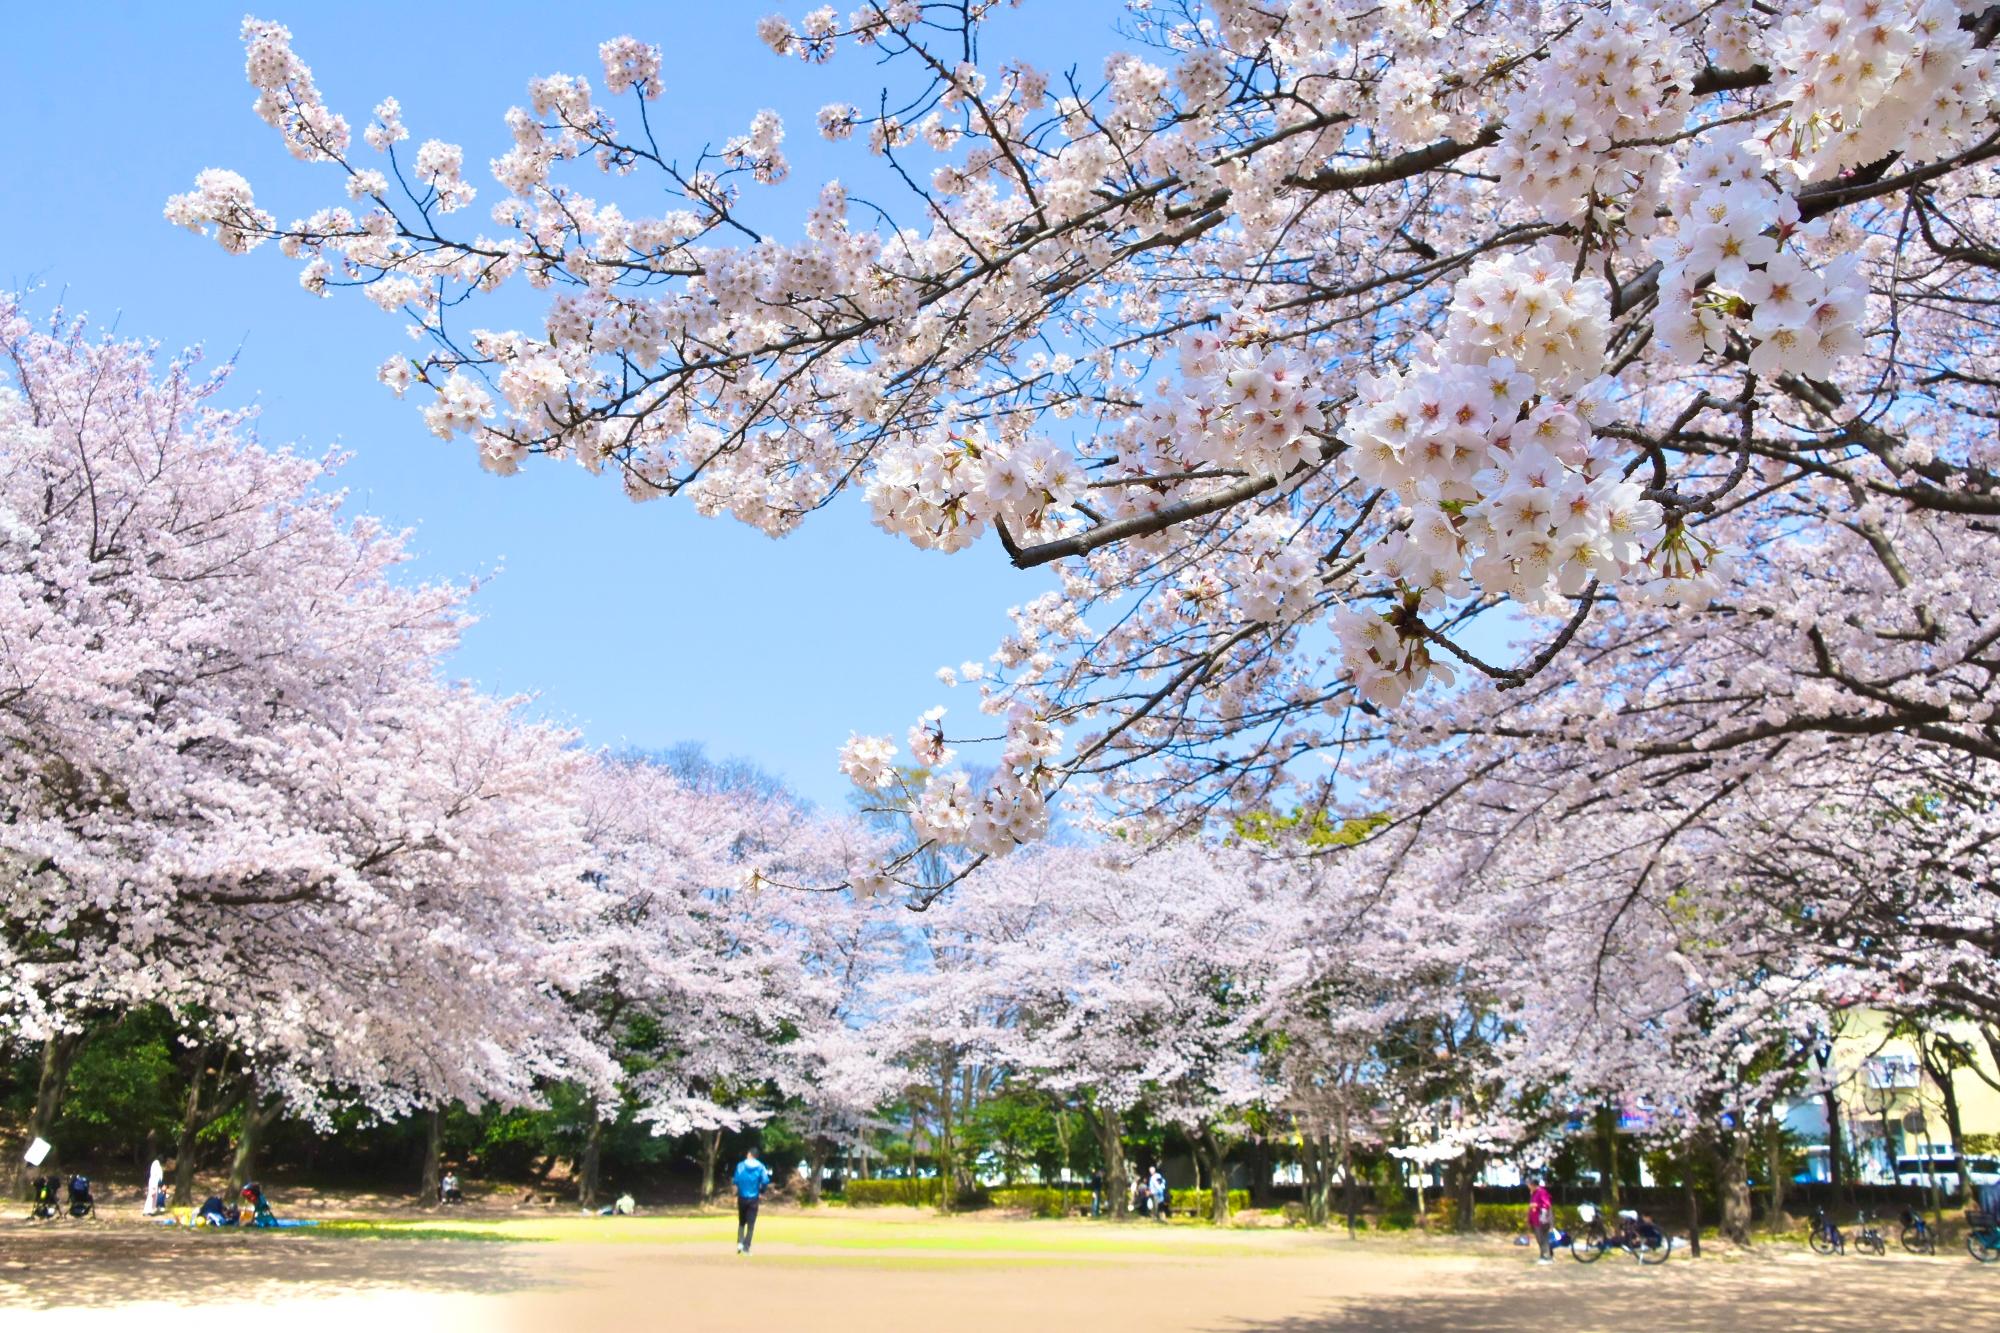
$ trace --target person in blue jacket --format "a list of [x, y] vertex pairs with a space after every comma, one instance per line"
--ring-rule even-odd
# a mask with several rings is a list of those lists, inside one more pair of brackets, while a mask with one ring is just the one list
[[750, 1252], [761, 1195], [771, 1182], [771, 1172], [759, 1161], [755, 1149], [749, 1149], [734, 1171], [733, 1180], [737, 1196], [738, 1223], [737, 1252], [744, 1255]]

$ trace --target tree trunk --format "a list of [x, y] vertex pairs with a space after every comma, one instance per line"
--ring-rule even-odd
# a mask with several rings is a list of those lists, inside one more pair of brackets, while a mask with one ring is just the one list
[[820, 1202], [822, 1188], [821, 1179], [831, 1145], [824, 1137], [814, 1136], [807, 1140], [807, 1155], [808, 1177], [805, 1195], [806, 1203], [816, 1205]]
[[1321, 1226], [1325, 1219], [1321, 1215], [1324, 1201], [1327, 1196], [1327, 1186], [1324, 1180], [1325, 1164], [1317, 1136], [1302, 1130], [1299, 1136], [1299, 1163], [1303, 1205], [1307, 1226]]
[[442, 1178], [441, 1159], [443, 1116], [442, 1107], [433, 1105], [427, 1113], [426, 1137], [420, 1185], [420, 1206], [429, 1208], [439, 1205]]
[[1324, 1133], [1301, 1134], [1301, 1171], [1305, 1196], [1304, 1201], [1307, 1224], [1317, 1227], [1326, 1225], [1330, 1220], [1333, 1165], [1333, 1150], [1331, 1142]]
[[[68, 1078], [83, 1038], [83, 1032], [59, 1032], [43, 1042], [35, 1100], [21, 1147], [23, 1152], [37, 1138], [48, 1140], [61, 1108]], [[16, 1196], [24, 1201], [32, 1198], [32, 1180], [37, 1168], [31, 1168], [18, 1153], [16, 1157]]]
[[1343, 1105], [1337, 1116], [1337, 1124], [1341, 1161], [1343, 1198], [1346, 1226], [1351, 1240], [1356, 1231], [1357, 1192], [1354, 1177], [1352, 1149], [1352, 1136], [1349, 1125], [1347, 1111]]
[[1751, 1242], [1752, 1207], [1747, 1168], [1747, 1134], [1740, 1125], [1727, 1134], [1727, 1147], [1718, 1145], [1715, 1155], [1722, 1208], [1721, 1233], [1739, 1245], [1748, 1246]]
[[701, 1203], [705, 1208], [715, 1196], [721, 1129], [700, 1130], [702, 1165], [702, 1181]]
[[1471, 1233], [1474, 1229], [1474, 1216], [1476, 1200], [1475, 1189], [1478, 1175], [1484, 1164], [1482, 1155], [1469, 1147], [1458, 1160], [1455, 1179], [1456, 1191], [1457, 1230], [1461, 1233]]
[[241, 1095], [242, 1123], [233, 1155], [228, 1189], [232, 1197], [244, 1185], [255, 1179], [256, 1160], [266, 1131], [279, 1117], [283, 1104], [275, 1100], [266, 1103], [259, 1095], [255, 1072], [246, 1073]]
[[[1937, 1079], [1942, 1099], [1947, 1131], [1950, 1137], [1949, 1148], [1962, 1160], [1965, 1149], [1960, 1102], [1956, 1092], [1953, 1070], [1947, 1067], [1942, 1072], [1942, 1076]], [[1961, 1173], [1961, 1184], [1963, 1188], [1964, 1179]]]
[[204, 1073], [202, 1066], [205, 1062], [196, 1058], [184, 1101], [183, 1115], [176, 1141], [173, 1205], [177, 1207], [192, 1207], [196, 1164], [196, 1137], [201, 1127], [201, 1095]]
[[1696, 1158], [1692, 1142], [1683, 1151], [1683, 1177], [1684, 1193], [1689, 1223], [1690, 1257], [1699, 1259], [1700, 1255], [1701, 1218], [1695, 1168]]
[[937, 1130], [934, 1143], [937, 1159], [938, 1197], [937, 1206], [940, 1211], [949, 1211], [954, 1207], [959, 1190], [960, 1167], [955, 1136], [954, 1111], [958, 1068], [955, 1058], [948, 1056], [940, 1061], [937, 1091]]
[[[215, 1049], [206, 1046], [190, 1048], [182, 1065], [187, 1075], [187, 1090], [176, 1145], [173, 1206], [193, 1207], [199, 1133], [226, 1112], [231, 1102], [223, 1090], [229, 1086], [228, 1073], [229, 1056], [225, 1050], [213, 1072], [208, 1069], [208, 1062]], [[205, 1087], [212, 1087], [216, 1098], [205, 1107], [202, 1096]]]
[[1068, 1216], [1071, 1187], [1071, 1128], [1066, 1109], [1058, 1102], [1053, 1117], [1060, 1155], [1064, 1216]]
[[1269, 1208], [1274, 1200], [1272, 1152], [1269, 1143], [1259, 1136], [1251, 1144], [1248, 1153], [1250, 1172], [1250, 1190], [1252, 1207]]
[[1829, 1179], [1836, 1193], [1842, 1192], [1847, 1182], [1847, 1159], [1844, 1130], [1837, 1095], [1830, 1086], [1821, 1094], [1827, 1123]]
[[1131, 1183], [1122, 1141], [1122, 1116], [1114, 1110], [1086, 1105], [1083, 1110], [1086, 1121], [1098, 1142], [1103, 1163], [1104, 1183], [1114, 1218], [1123, 1221], [1130, 1213]]
[[1211, 1219], [1216, 1226], [1224, 1226], [1229, 1222], [1228, 1186], [1224, 1151], [1211, 1125], [1201, 1125], [1196, 1138], [1197, 1156], [1208, 1173], [1211, 1198]]
[[593, 1098], [586, 1103], [588, 1122], [585, 1145], [578, 1167], [578, 1202], [582, 1207], [593, 1208], [597, 1204], [599, 1192], [603, 1126], [597, 1101]]
[[1769, 1177], [1769, 1214], [1766, 1229], [1775, 1233], [1784, 1229], [1784, 1210], [1786, 1190], [1783, 1168], [1783, 1124], [1773, 1115], [1768, 1122], [1769, 1137], [1768, 1142], [1767, 1165]]
[[1596, 1116], [1596, 1133], [1598, 1140], [1601, 1174], [1601, 1205], [1608, 1214], [1614, 1216], [1623, 1205], [1619, 1169], [1617, 1134], [1618, 1117], [1615, 1108], [1606, 1106], [1599, 1109]]

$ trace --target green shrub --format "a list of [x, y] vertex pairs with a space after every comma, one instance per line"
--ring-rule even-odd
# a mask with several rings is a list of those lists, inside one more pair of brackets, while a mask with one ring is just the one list
[[[1527, 1204], [1474, 1204], [1472, 1230], [1484, 1233], [1519, 1234], [1527, 1232]], [[1563, 1230], [1574, 1230], [1581, 1225], [1574, 1208], [1565, 1206], [1555, 1209], [1555, 1224]], [[1447, 1199], [1444, 1206], [1443, 1225], [1450, 1230], [1459, 1230], [1457, 1199]]]
[[1379, 1226], [1384, 1230], [1405, 1231], [1412, 1229], [1415, 1225], [1416, 1216], [1413, 1208], [1407, 1202], [1398, 1206], [1389, 1208], [1381, 1214]]
[[852, 1207], [896, 1205], [920, 1207], [935, 1207], [939, 1199], [939, 1180], [933, 1177], [865, 1180], [850, 1180], [845, 1184], [844, 1201]]
[[[1203, 1216], [1210, 1215], [1213, 1205], [1212, 1193], [1208, 1190], [1181, 1189], [1169, 1191], [1169, 1206], [1175, 1214], [1195, 1214]], [[1249, 1192], [1245, 1190], [1230, 1190], [1227, 1194], [1227, 1207], [1232, 1213], [1248, 1208], [1250, 1204]]]
[[[1046, 1186], [999, 1187], [991, 1190], [987, 1196], [994, 1207], [1027, 1211], [1037, 1218], [1059, 1218], [1065, 1215], [1067, 1204], [1075, 1202], [1079, 1191], [1072, 1190], [1067, 1201], [1062, 1190]], [[1083, 1191], [1081, 1197], [1087, 1203], [1089, 1196], [1087, 1191]]]

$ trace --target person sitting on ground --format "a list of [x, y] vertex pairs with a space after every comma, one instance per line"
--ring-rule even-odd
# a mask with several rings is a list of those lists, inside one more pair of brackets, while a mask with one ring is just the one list
[[249, 1181], [241, 1188], [241, 1197], [251, 1210], [249, 1224], [261, 1227], [276, 1227], [277, 1220], [259, 1184]]
[[240, 1210], [225, 1204], [219, 1196], [210, 1195], [202, 1204], [195, 1214], [197, 1223], [212, 1226], [235, 1226], [240, 1218]]

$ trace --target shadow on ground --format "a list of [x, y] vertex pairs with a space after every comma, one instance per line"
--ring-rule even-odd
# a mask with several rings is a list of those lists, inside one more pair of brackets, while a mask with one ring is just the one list
[[1817, 1263], [1786, 1257], [1749, 1256], [1656, 1269], [1584, 1268], [1560, 1261], [1554, 1267], [1491, 1275], [1474, 1290], [1439, 1290], [1334, 1301], [1317, 1314], [1214, 1322], [1208, 1333], [1323, 1333], [1363, 1329], [1384, 1333], [1537, 1333], [1617, 1330], [1621, 1333], [1687, 1333], [1725, 1329], [1737, 1332], [1873, 1333], [1911, 1323], [1930, 1329], [2000, 1329], [2000, 1271], [1978, 1268], [1966, 1260], [1849, 1259]]
[[330, 1296], [375, 1290], [499, 1294], [554, 1288], [562, 1284], [544, 1269], [540, 1274], [508, 1244], [435, 1244], [290, 1233], [75, 1231], [58, 1236], [10, 1230], [0, 1231], [0, 1305], [40, 1309], [108, 1308], [143, 1300], [185, 1304], [281, 1285], [289, 1296]]

